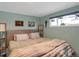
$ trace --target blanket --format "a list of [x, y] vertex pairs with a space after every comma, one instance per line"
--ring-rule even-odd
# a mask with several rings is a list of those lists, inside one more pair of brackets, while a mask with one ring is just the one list
[[73, 56], [74, 51], [75, 52], [71, 46], [72, 45], [69, 45], [66, 41], [62, 40], [55, 39], [53, 40], [47, 41], [33, 45], [27, 47], [15, 49], [11, 52], [9, 56], [12, 57], [68, 57]]

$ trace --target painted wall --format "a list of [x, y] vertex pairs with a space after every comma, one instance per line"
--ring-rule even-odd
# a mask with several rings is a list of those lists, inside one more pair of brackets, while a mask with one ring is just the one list
[[[79, 6], [78, 6], [68, 9], [57, 12], [53, 14], [48, 15], [43, 17], [37, 18], [39, 17], [29, 16], [18, 14], [11, 13], [5, 12], [0, 11], [0, 23], [6, 23], [7, 25], [7, 30], [11, 30], [22, 29], [20, 30], [25, 29], [36, 29], [39, 23], [40, 24], [44, 24], [45, 20], [47, 20], [48, 22], [47, 28], [44, 28], [44, 37], [51, 38], [55, 38], [67, 40], [70, 44], [71, 43], [72, 46], [78, 54], [79, 57], [79, 45], [78, 47], [79, 41], [79, 27], [49, 27], [49, 21], [49, 17], [54, 16], [62, 15], [65, 14], [70, 13], [75, 11], [79, 11]], [[25, 22], [25, 25], [22, 27], [16, 27], [15, 24], [15, 20], [21, 20]], [[35, 21], [36, 22], [36, 26], [34, 27], [28, 27], [27, 24], [28, 21]]]
[[77, 53], [79, 57], [79, 45], [78, 47], [79, 43], [79, 26], [74, 26], [76, 27], [72, 26], [74, 27], [50, 27], [49, 24], [49, 17], [61, 15], [69, 13], [76, 11], [79, 11], [79, 6], [75, 6], [77, 7], [74, 7], [64, 10], [57, 12], [53, 14], [48, 15], [41, 18], [41, 22], [43, 25], [46, 19], [48, 22], [47, 28], [44, 28], [44, 37], [51, 38], [51, 39], [56, 38], [65, 40], [69, 42], [75, 50]]
[[[20, 30], [25, 29], [37, 29], [37, 27], [39, 23], [39, 18], [37, 17], [24, 15], [12, 13], [0, 11], [0, 23], [6, 23], [7, 25], [7, 30], [16, 30], [20, 29], [18, 30], [22, 29]], [[20, 20], [24, 21], [24, 26], [19, 26], [21, 27], [15, 26], [15, 20]], [[34, 21], [35, 23], [35, 27], [28, 27], [27, 22], [29, 21]]]

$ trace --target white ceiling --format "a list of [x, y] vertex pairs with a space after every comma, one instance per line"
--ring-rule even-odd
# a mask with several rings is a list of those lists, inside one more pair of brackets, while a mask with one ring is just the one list
[[79, 3], [77, 2], [0, 2], [0, 11], [5, 11], [15, 13], [27, 15], [41, 17], [42, 16], [49, 15], [49, 14], [57, 12], [61, 10], [73, 7], [77, 5], [79, 5]]

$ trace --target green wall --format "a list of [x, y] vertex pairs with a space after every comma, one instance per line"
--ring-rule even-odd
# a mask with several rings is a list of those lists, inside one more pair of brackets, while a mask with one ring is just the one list
[[[6, 23], [7, 25], [7, 30], [16, 30], [20, 29], [18, 30], [27, 29], [37, 29], [37, 27], [39, 23], [39, 18], [37, 17], [24, 15], [12, 13], [0, 11], [0, 23]], [[15, 20], [20, 20], [24, 21], [24, 26], [19, 26], [21, 27], [15, 26]], [[35, 27], [28, 27], [27, 22], [29, 21], [34, 21], [35, 23]]]
[[[64, 10], [51, 14], [43, 17], [37, 17], [24, 15], [12, 13], [0, 11], [0, 23], [6, 23], [7, 25], [7, 30], [16, 30], [17, 29], [21, 30], [24, 29], [22, 30], [27, 29], [37, 29], [37, 26], [40, 24], [44, 24], [45, 20], [47, 20], [48, 22], [47, 28], [44, 28], [44, 37], [51, 38], [53, 39], [54, 38], [62, 39], [68, 41], [72, 46], [74, 48], [78, 55], [79, 57], [79, 45], [78, 47], [79, 41], [79, 27], [77, 26], [73, 27], [75, 26], [71, 27], [49, 27], [49, 21], [49, 17], [61, 15], [69, 13], [76, 11], [79, 11], [79, 6], [75, 6], [77, 7], [74, 7]], [[20, 20], [24, 21], [25, 25], [22, 27], [16, 27], [15, 24], [15, 20]], [[35, 27], [28, 27], [27, 24], [28, 21], [35, 21], [36, 23]]]
[[79, 57], [79, 45], [78, 47], [79, 43], [79, 26], [73, 26], [69, 27], [71, 26], [66, 27], [68, 26], [64, 27], [50, 27], [49, 24], [49, 17], [53, 17], [65, 14], [70, 13], [75, 11], [79, 11], [79, 6], [75, 6], [77, 7], [74, 7], [64, 10], [57, 12], [53, 14], [48, 15], [41, 18], [41, 22], [43, 25], [46, 19], [48, 22], [47, 28], [44, 28], [44, 37], [51, 38], [51, 39], [56, 38], [65, 40], [69, 42], [75, 50], [77, 53]]

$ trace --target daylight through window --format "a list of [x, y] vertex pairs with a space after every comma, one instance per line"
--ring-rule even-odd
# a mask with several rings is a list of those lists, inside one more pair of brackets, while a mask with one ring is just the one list
[[79, 25], [79, 13], [75, 13], [77, 14], [68, 15], [55, 18], [50, 19], [50, 26], [63, 26], [61, 25], [66, 26]]

